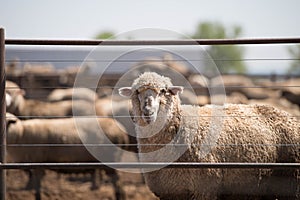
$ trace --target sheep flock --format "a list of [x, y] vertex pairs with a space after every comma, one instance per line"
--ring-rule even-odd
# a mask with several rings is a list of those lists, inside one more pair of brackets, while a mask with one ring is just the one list
[[[113, 144], [119, 145], [125, 151], [129, 149], [129, 137], [124, 126], [120, 123], [104, 113], [100, 103], [107, 100], [98, 99], [96, 93], [88, 89], [81, 88], [78, 92], [78, 96], [74, 100], [70, 99], [70, 90], [66, 89], [66, 91], [56, 90], [49, 94], [49, 101], [44, 101], [25, 98], [25, 91], [12, 81], [6, 81], [6, 103], [7, 141], [8, 145], [7, 152], [7, 161], [21, 163], [49, 163], [88, 162], [120, 162], [122, 156], [122, 152], [115, 149]], [[44, 170], [29, 170], [29, 180], [26, 187], [28, 189], [32, 188], [36, 190], [36, 199], [41, 199], [41, 182], [45, 174]], [[100, 180], [95, 179], [103, 174], [101, 170], [69, 169], [60, 169], [56, 172], [63, 173], [90, 173], [92, 182], [91, 189], [98, 189]], [[115, 197], [118, 199], [124, 199], [123, 189], [120, 185], [119, 176], [115, 169], [108, 167], [104, 167], [104, 171], [110, 177], [115, 190]], [[100, 106], [97, 109], [91, 101]], [[104, 115], [106, 117], [96, 117]], [[90, 145], [86, 147], [85, 144]]]
[[[12, 81], [6, 81], [7, 163], [26, 163], [111, 162], [127, 162], [132, 160], [126, 157], [130, 152], [135, 162], [147, 162], [164, 163], [166, 167], [140, 169], [141, 183], [151, 196], [144, 199], [195, 199], [199, 200], [240, 199], [279, 199], [300, 199], [300, 169], [286, 168], [167, 168], [170, 163], [300, 163], [300, 128], [299, 124], [300, 108], [300, 93], [295, 85], [300, 85], [299, 79], [271, 81], [250, 78], [243, 75], [223, 75], [219, 77], [210, 77], [193, 73], [182, 63], [172, 60], [171, 55], [165, 55], [160, 61], [156, 58], [150, 58], [135, 65], [116, 82], [108, 83], [116, 89], [107, 89], [100, 84], [96, 91], [88, 88], [51, 88], [42, 99], [34, 98], [34, 89], [30, 89], [31, 85], [19, 85]], [[113, 188], [113, 199], [136, 199], [128, 196], [122, 181], [122, 172], [108, 166], [100, 169], [50, 169], [56, 173], [74, 177], [84, 174], [91, 178], [90, 189], [97, 190], [105, 177], [109, 177], [109, 181]], [[43, 188], [43, 181], [46, 177], [45, 170], [26, 170], [28, 177], [25, 189], [35, 189], [36, 199], [40, 199]], [[56, 74], [55, 68], [50, 66], [47, 72], [43, 67], [28, 66], [25, 71], [8, 71], [9, 78], [25, 73], [34, 84], [32, 77], [49, 73]], [[78, 68], [60, 72], [65, 77], [59, 77], [59, 85], [73, 85]], [[219, 99], [222, 95], [210, 93], [210, 89], [225, 86], [223, 103], [215, 104], [214, 99]], [[129, 173], [127, 179], [136, 176]], [[169, 71], [176, 71], [175, 75]]]

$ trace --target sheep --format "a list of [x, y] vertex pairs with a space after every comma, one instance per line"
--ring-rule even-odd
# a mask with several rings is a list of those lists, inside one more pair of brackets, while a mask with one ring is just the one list
[[6, 63], [5, 69], [6, 75], [10, 76], [14, 76], [16, 77], [21, 75], [20, 62], [21, 61], [17, 58], [14, 58], [14, 59], [7, 64]]
[[186, 77], [190, 74], [190, 70], [189, 67], [182, 62], [176, 61], [170, 53], [165, 53], [167, 54], [162, 55], [162, 57], [148, 57], [146, 58], [142, 61], [138, 63], [133, 66], [134, 72], [133, 70], [133, 75], [139, 74], [141, 71], [138, 67], [142, 66], [143, 69], [147, 71], [153, 71], [153, 70], [159, 73], [163, 73], [163, 72], [171, 70], [171, 71], [175, 71], [179, 73], [183, 76]]
[[210, 81], [206, 76], [197, 74], [194, 74], [190, 76], [189, 75], [188, 79], [191, 85], [196, 86], [202, 88], [207, 88], [209, 84], [209, 80]]
[[27, 63], [25, 63], [23, 69], [23, 74], [28, 74], [26, 75], [30, 74], [37, 75], [54, 74], [56, 71], [56, 70], [54, 66], [50, 64], [44, 64], [42, 65], [38, 64], [34, 65]]
[[188, 89], [186, 90], [182, 93], [180, 94], [180, 98], [184, 104], [198, 105], [196, 104], [200, 103], [198, 101], [198, 99], [195, 93], [191, 90]]
[[173, 56], [171, 55], [173, 54], [167, 53], [166, 54], [162, 56], [164, 57], [162, 59], [163, 63], [172, 69], [178, 72], [184, 76], [186, 77], [190, 74], [190, 70], [188, 66], [187, 66], [182, 62], [174, 60]]
[[48, 95], [47, 100], [52, 102], [66, 100], [85, 100], [89, 102], [95, 102], [97, 98], [97, 94], [92, 90], [87, 88], [70, 88], [66, 89], [56, 89], [54, 90]]
[[10, 90], [16, 89], [17, 90], [21, 88], [16, 84], [16, 83], [12, 81], [6, 80], [6, 88]]
[[191, 87], [189, 83], [186, 80], [190, 72], [187, 66], [174, 60], [173, 59], [171, 55], [172, 54], [166, 54], [161, 57], [147, 57], [139, 62], [138, 62], [131, 67], [118, 81], [120, 85], [120, 81], [124, 82], [128, 84], [139, 75], [145, 71], [150, 72], [155, 72], [163, 75], [170, 76], [172, 75], [174, 78], [174, 83], [179, 85], [179, 84], [183, 85], [183, 83], [185, 87]]
[[226, 96], [226, 103], [233, 104], [248, 104], [249, 101], [246, 96], [241, 93], [237, 92], [234, 92], [232, 93], [228, 96]]
[[[137, 135], [140, 162], [204, 162], [215, 163], [228, 162], [273, 163], [277, 162], [300, 163], [300, 129], [298, 121], [287, 113], [269, 106], [258, 105], [227, 104], [223, 106], [217, 105], [200, 106], [181, 105], [178, 94], [182, 92], [183, 87], [173, 86], [170, 79], [152, 72], [146, 72], [133, 81], [132, 87], [123, 87], [119, 89], [119, 94], [126, 97], [130, 97], [133, 108], [133, 112]], [[236, 199], [248, 198], [253, 199], [261, 197], [274, 199], [282, 197], [295, 198], [300, 197], [300, 190], [299, 169], [294, 170], [264, 169], [235, 169], [201, 168], [194, 169], [184, 168], [163, 168], [151, 171], [144, 168], [144, 180], [154, 194], [163, 199], [217, 199], [232, 196]]]
[[300, 79], [298, 78], [294, 78], [287, 80], [283, 80], [275, 82], [268, 82], [266, 81], [260, 84], [264, 87], [270, 87], [273, 89], [271, 90], [275, 90], [279, 93], [279, 97], [277, 98], [281, 97], [286, 99], [290, 102], [299, 106], [300, 104], [300, 91], [299, 87], [300, 83]]
[[296, 104], [300, 106], [300, 91], [299, 87], [300, 83], [300, 79], [299, 78], [295, 78], [287, 81], [285, 82], [275, 84], [280, 86], [277, 87], [282, 87], [281, 90], [281, 96], [285, 98], [292, 103]]
[[[97, 162], [101, 161], [108, 162], [121, 161], [122, 151], [109, 147], [88, 147], [88, 150], [79, 144], [105, 144], [110, 142], [114, 144], [121, 144], [125, 150], [127, 149], [128, 137], [126, 133], [121, 129], [122, 125], [110, 118], [86, 118], [76, 119], [72, 118], [58, 119], [42, 119], [20, 120], [13, 115], [7, 113], [7, 140], [8, 146], [7, 150], [8, 154], [8, 162], [93, 162]], [[115, 193], [118, 198], [123, 198], [124, 195], [121, 187], [119, 183], [119, 179], [117, 171], [107, 166], [104, 170], [109, 174], [112, 175], [112, 182], [115, 187]], [[37, 178], [36, 189], [38, 195], [40, 192], [40, 182], [44, 173], [39, 173]], [[92, 188], [96, 187], [95, 182], [93, 182]], [[39, 146], [30, 146], [30, 144], [36, 144]], [[63, 146], [69, 144], [73, 147]], [[68, 170], [62, 170], [62, 172], [68, 172]], [[33, 183], [30, 181], [27, 186]], [[96, 172], [94, 171], [88, 170], [88, 172]], [[50, 147], [46, 145], [50, 143]], [[102, 129], [99, 129], [99, 124]], [[16, 145], [21, 144], [21, 146]]]
[[132, 119], [130, 115], [130, 114], [132, 110], [130, 105], [127, 100], [117, 101], [113, 100], [113, 97], [105, 97], [107, 98], [103, 98], [97, 99], [95, 106], [97, 116], [101, 117], [102, 116], [106, 116], [113, 117], [120, 123], [125, 127], [125, 131], [128, 133], [129, 137], [129, 143], [131, 144], [128, 150], [137, 153], [137, 143], [135, 129]]
[[232, 92], [239, 92], [243, 94], [249, 99], [265, 99], [269, 97], [270, 97], [271, 90], [267, 93], [266, 94], [265, 90], [256, 86], [251, 79], [246, 77], [247, 76], [239, 75], [222, 75], [224, 76], [219, 76], [212, 79], [211, 78], [210, 85], [213, 86], [220, 86], [224, 85], [226, 88], [226, 92], [230, 94]]
[[282, 97], [280, 98], [270, 98], [262, 100], [253, 100], [253, 99], [248, 101], [248, 104], [267, 104], [282, 110], [284, 110], [292, 115], [300, 117], [300, 110], [298, 105], [292, 103], [286, 99]]
[[28, 99], [24, 98], [25, 91], [21, 89], [16, 84], [10, 83], [10, 87], [7, 87], [6, 92], [6, 96], [12, 101], [8, 102], [7, 100], [7, 108], [6, 106], [7, 111], [16, 115], [21, 116], [25, 118], [34, 118], [38, 116], [42, 116], [50, 118], [58, 117], [62, 117], [74, 115], [90, 115], [96, 112], [92, 103], [82, 100], [78, 100], [74, 101], [68, 100], [57, 102], [48, 102], [36, 100]]
[[73, 85], [78, 74], [84, 75], [86, 76], [90, 75], [90, 73], [92, 69], [93, 65], [87, 65], [89, 64], [82, 66], [70, 66], [60, 70], [58, 70], [59, 76], [60, 74], [59, 80], [59, 84], [62, 85]]

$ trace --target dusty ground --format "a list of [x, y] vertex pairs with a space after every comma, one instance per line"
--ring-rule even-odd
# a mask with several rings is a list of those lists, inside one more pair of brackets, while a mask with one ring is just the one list
[[[101, 182], [99, 189], [93, 190], [90, 189], [91, 184], [89, 175], [80, 174], [78, 175], [63, 174], [57, 175], [59, 174], [53, 171], [47, 170], [46, 175], [42, 183], [42, 200], [71, 200], [69, 199], [76, 200], [82, 199], [95, 200], [93, 199], [102, 200], [114, 200], [114, 190], [111, 184], [107, 178]], [[6, 192], [8, 200], [34, 200], [35, 198], [34, 194], [35, 194], [34, 190], [28, 190], [24, 189], [28, 179], [27, 175], [24, 171], [20, 170], [7, 170], [7, 190]], [[141, 199], [146, 200], [152, 200], [157, 199], [149, 190], [143, 183], [141, 175], [139, 174], [120, 172], [121, 182], [124, 186], [125, 193], [126, 199], [135, 200]]]

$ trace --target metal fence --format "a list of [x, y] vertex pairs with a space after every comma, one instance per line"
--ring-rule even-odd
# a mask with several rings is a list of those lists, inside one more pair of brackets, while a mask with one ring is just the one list
[[0, 106], [0, 129], [1, 133], [0, 138], [0, 187], [1, 199], [5, 199], [6, 195], [6, 175], [5, 171], [11, 169], [35, 169], [39, 168], [48, 169], [73, 168], [100, 168], [108, 165], [112, 167], [119, 168], [156, 168], [165, 166], [169, 168], [248, 168], [291, 169], [300, 168], [300, 163], [174, 163], [170, 164], [166, 163], [92, 163], [6, 163], [6, 124], [5, 115], [6, 111], [5, 98], [5, 83], [6, 79], [5, 70], [5, 45], [63, 45], [72, 46], [103, 45], [115, 46], [122, 45], [243, 45], [250, 44], [248, 45], [257, 44], [283, 44], [300, 43], [300, 38], [273, 38], [251, 39], [212, 39], [207, 40], [203, 39], [191, 40], [33, 40], [11, 39], [5, 39], [4, 29], [0, 29]]

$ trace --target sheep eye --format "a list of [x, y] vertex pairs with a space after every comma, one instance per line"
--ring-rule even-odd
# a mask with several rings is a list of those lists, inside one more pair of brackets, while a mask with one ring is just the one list
[[166, 89], [161, 89], [160, 92], [159, 96], [160, 95], [161, 96], [165, 95], [169, 95], [169, 94]]
[[160, 92], [162, 94], [166, 93], [166, 90], [165, 89], [161, 89]]

